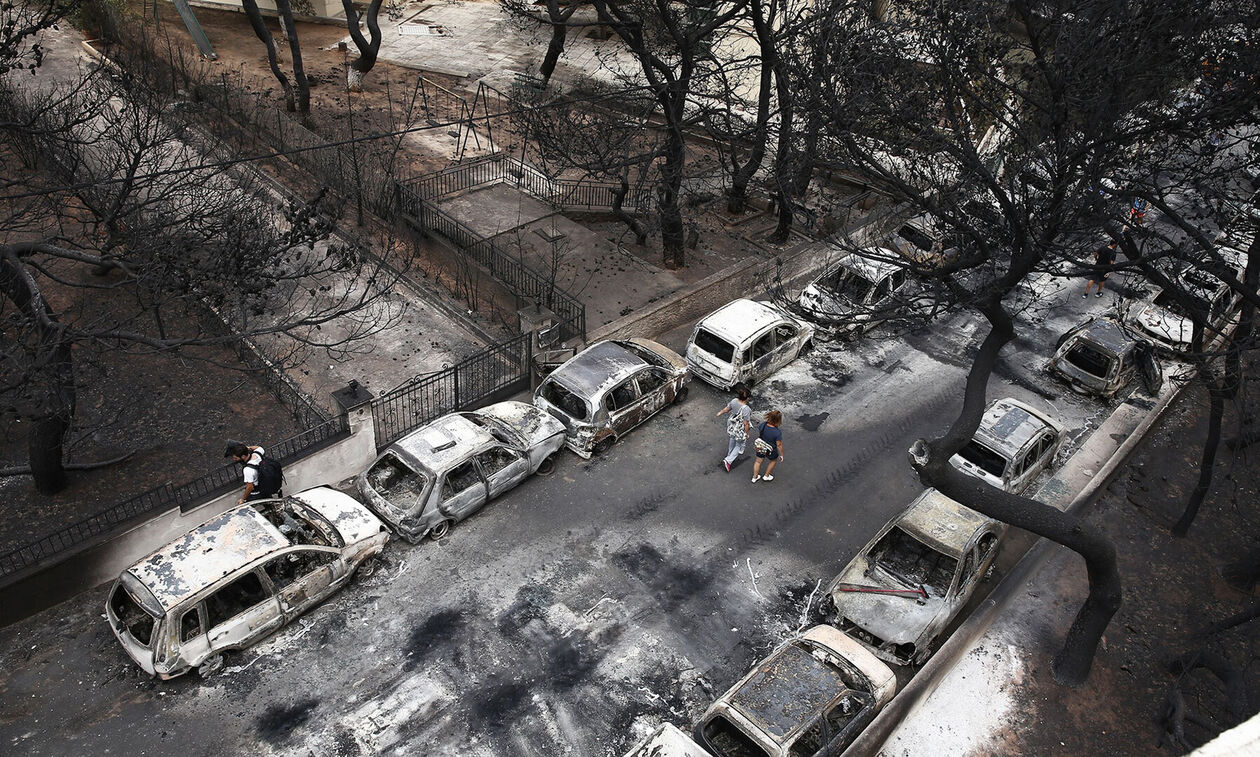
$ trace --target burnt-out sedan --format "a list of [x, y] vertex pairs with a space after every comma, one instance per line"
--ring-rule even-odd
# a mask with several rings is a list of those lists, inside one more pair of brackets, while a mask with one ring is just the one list
[[1075, 327], [1061, 337], [1055, 353], [1048, 364], [1049, 371], [1069, 384], [1073, 390], [1083, 394], [1109, 398], [1128, 385], [1136, 374], [1140, 376], [1147, 390], [1153, 393], [1158, 391], [1162, 378], [1162, 372], [1150, 343], [1131, 337], [1122, 326], [1113, 319], [1102, 317], [1092, 319]]
[[166, 680], [196, 668], [204, 677], [223, 667], [223, 653], [252, 645], [315, 606], [347, 582], [361, 564], [381, 551], [389, 537], [387, 528], [357, 501], [333, 489], [318, 487], [284, 498], [258, 500], [226, 511], [129, 567], [114, 584], [106, 605], [106, 618], [125, 651], [147, 673]]
[[694, 738], [712, 754], [721, 757], [836, 757], [856, 738], [894, 694], [897, 685], [893, 671], [854, 640], [829, 625], [819, 625], [779, 646], [709, 707], [695, 728]]
[[934, 641], [967, 602], [994, 559], [1006, 526], [950, 499], [934, 489], [927, 489], [902, 513], [883, 528], [831, 582], [827, 590], [838, 626], [882, 659], [901, 665], [919, 664], [930, 655]]
[[620, 437], [662, 409], [685, 398], [690, 374], [684, 358], [666, 347], [650, 340], [635, 338], [627, 340], [608, 340], [595, 343], [557, 368], [539, 385], [534, 398], [535, 405], [556, 417], [567, 429], [565, 444], [580, 457], [589, 458], [606, 450]]
[[473, 411], [453, 413], [439, 418], [387, 447], [372, 465], [357, 478], [357, 486], [367, 505], [411, 544], [429, 536], [438, 540], [446, 535], [453, 524], [470, 516], [492, 499], [521, 483], [525, 478], [552, 464], [548, 459], [564, 445], [565, 427], [551, 416], [528, 403], [506, 401]]

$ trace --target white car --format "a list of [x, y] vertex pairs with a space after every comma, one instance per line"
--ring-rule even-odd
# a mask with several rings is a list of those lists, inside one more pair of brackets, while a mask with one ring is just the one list
[[858, 336], [887, 319], [893, 308], [895, 296], [902, 292], [908, 281], [908, 269], [894, 262], [902, 257], [898, 252], [885, 248], [872, 248], [863, 254], [853, 253], [845, 256], [805, 288], [798, 299], [798, 306], [809, 320], [829, 326], [842, 335]]
[[[1190, 350], [1193, 339], [1193, 320], [1190, 311], [1175, 291], [1159, 289], [1145, 302], [1134, 306], [1127, 315], [1126, 322], [1139, 336], [1150, 341], [1161, 352], [1172, 355], [1185, 353]], [[1216, 329], [1225, 321], [1237, 301], [1232, 288], [1203, 271], [1191, 268], [1177, 277], [1179, 293], [1197, 303], [1207, 320], [1204, 336], [1204, 348], [1214, 338]]]
[[695, 727], [694, 738], [711, 754], [720, 757], [786, 757], [839, 755], [869, 723], [894, 694], [897, 685], [893, 671], [860, 644], [832, 626], [819, 625], [781, 645], [712, 704]]
[[1049, 467], [1065, 437], [1065, 430], [1062, 425], [1028, 405], [1012, 398], [1005, 398], [994, 402], [986, 409], [974, 438], [949, 461], [954, 467], [995, 487], [1011, 493], [1022, 493], [1042, 471]]
[[748, 387], [765, 378], [792, 361], [811, 347], [814, 327], [772, 304], [745, 299], [737, 299], [708, 314], [696, 324], [688, 343], [685, 357], [693, 375], [720, 389], [727, 390], [740, 383]]
[[259, 500], [226, 511], [127, 568], [114, 584], [106, 604], [106, 618], [125, 651], [147, 673], [166, 680], [196, 669], [205, 677], [223, 667], [223, 653], [252, 645], [314, 607], [346, 583], [362, 563], [382, 550], [389, 536], [386, 526], [350, 496], [322, 486], [289, 497]]
[[935, 640], [967, 602], [994, 560], [1005, 525], [970, 509], [932, 489], [927, 489], [880, 531], [832, 581], [827, 588], [837, 625], [883, 660], [902, 665], [920, 664], [930, 655]]
[[624, 757], [710, 757], [709, 753], [693, 741], [689, 736], [672, 724], [666, 723], [660, 726], [647, 737], [630, 750]]
[[549, 458], [565, 444], [565, 427], [549, 414], [529, 404], [509, 400], [473, 411], [452, 413], [437, 419], [388, 446], [357, 480], [357, 486], [369, 507], [413, 545], [428, 535], [436, 540], [445, 536], [453, 524], [470, 516], [491, 500], [514, 487], [549, 463]]

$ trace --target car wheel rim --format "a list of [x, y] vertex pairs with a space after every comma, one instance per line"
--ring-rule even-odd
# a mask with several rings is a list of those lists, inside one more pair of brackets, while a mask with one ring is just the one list
[[451, 525], [451, 520], [443, 520], [433, 527], [430, 531], [430, 537], [435, 540], [439, 540], [445, 537], [449, 533]]

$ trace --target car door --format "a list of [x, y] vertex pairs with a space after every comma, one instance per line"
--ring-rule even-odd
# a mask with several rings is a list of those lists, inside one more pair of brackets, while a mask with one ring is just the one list
[[774, 328], [770, 328], [755, 338], [752, 345], [746, 353], [744, 362], [751, 365], [748, 378], [750, 382], [761, 380], [773, 372], [776, 345]]
[[335, 580], [344, 573], [345, 567], [337, 550], [309, 548], [299, 548], [273, 558], [265, 567], [266, 573], [271, 580], [280, 604], [281, 612], [290, 620], [325, 598], [332, 590]]
[[658, 367], [650, 367], [636, 374], [636, 379], [640, 396], [641, 412], [640, 422], [646, 420], [674, 400], [675, 393], [675, 387], [670, 381], [670, 376], [665, 370]]
[[278, 600], [272, 592], [269, 580], [256, 568], [238, 577], [212, 593], [206, 600], [209, 648], [213, 651], [242, 647], [280, 627], [284, 621]]
[[489, 487], [488, 498], [492, 499], [514, 487], [530, 474], [530, 463], [522, 452], [502, 444], [497, 444], [475, 456]]
[[794, 360], [799, 349], [800, 333], [797, 326], [785, 321], [774, 326], [775, 341], [774, 356], [771, 367], [771, 372], [778, 370]]
[[191, 663], [202, 660], [210, 653], [210, 644], [206, 631], [205, 608], [203, 602], [198, 602], [183, 611], [179, 617], [178, 626], [178, 638], [179, 642], [178, 653], [180, 658]]
[[439, 500], [438, 509], [446, 517], [456, 521], [461, 520], [482, 507], [486, 503], [488, 496], [488, 487], [475, 460], [470, 458], [447, 471], [443, 477], [439, 490]]
[[639, 392], [635, 380], [632, 376], [625, 379], [606, 394], [604, 400], [604, 406], [607, 411], [609, 419], [609, 425], [618, 436], [627, 432], [637, 425], [642, 419]]

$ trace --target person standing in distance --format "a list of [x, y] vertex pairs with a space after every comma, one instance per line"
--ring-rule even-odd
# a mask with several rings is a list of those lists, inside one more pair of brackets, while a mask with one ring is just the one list
[[766, 460], [768, 464], [764, 477], [765, 481], [774, 481], [772, 473], [776, 466], [783, 458], [782, 433], [780, 427], [782, 420], [781, 411], [773, 410], [766, 414], [766, 419], [761, 425], [757, 438], [754, 444], [756, 451], [756, 459], [754, 463], [753, 474], [751, 481], [755, 483], [763, 478], [760, 472], [762, 460]]
[[717, 418], [729, 412], [730, 416], [727, 423], [728, 443], [728, 453], [723, 461], [726, 471], [730, 472], [732, 465], [740, 455], [744, 454], [746, 441], [751, 432], [751, 408], [749, 407], [750, 393], [744, 386], [738, 384], [736, 398], [732, 399], [725, 407], [716, 414]]

